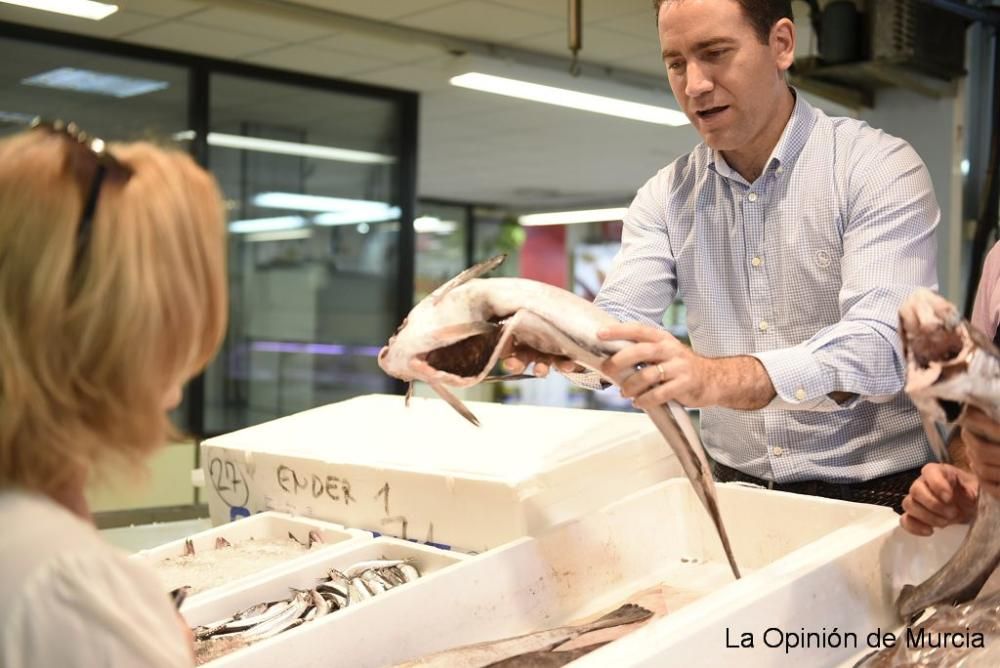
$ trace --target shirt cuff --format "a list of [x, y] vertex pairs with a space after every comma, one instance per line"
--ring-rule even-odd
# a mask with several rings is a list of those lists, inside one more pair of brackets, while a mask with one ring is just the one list
[[757, 353], [751, 355], [759, 360], [767, 372], [777, 395], [765, 408], [774, 409], [817, 411], [831, 411], [844, 408], [828, 396], [834, 389], [834, 380], [815, 359], [811, 351], [803, 345]]

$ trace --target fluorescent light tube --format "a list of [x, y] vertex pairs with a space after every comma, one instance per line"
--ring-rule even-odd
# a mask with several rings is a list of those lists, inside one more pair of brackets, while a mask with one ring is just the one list
[[457, 227], [457, 223], [450, 221], [444, 221], [435, 217], [423, 216], [415, 219], [413, 224], [414, 230], [418, 233], [425, 233], [448, 234], [454, 232]]
[[169, 83], [164, 81], [110, 74], [84, 69], [62, 67], [23, 79], [21, 83], [27, 85], [111, 96], [117, 98], [128, 98], [168, 88]]
[[313, 223], [317, 225], [330, 226], [354, 224], [378, 223], [398, 220], [401, 214], [400, 208], [383, 205], [383, 209], [361, 207], [357, 208], [319, 214], [313, 218]]
[[[328, 146], [273, 140], [255, 137], [214, 132], [208, 132], [207, 143], [212, 146], [281, 154], [363, 164], [391, 164], [396, 162], [396, 156]], [[174, 141], [188, 141], [195, 139], [195, 132], [190, 129], [173, 134]]]
[[627, 212], [627, 208], [609, 208], [601, 209], [540, 213], [524, 215], [519, 217], [518, 222], [523, 226], [534, 226], [616, 221], [622, 220]]
[[662, 107], [534, 83], [476, 72], [468, 72], [451, 78], [450, 83], [455, 86], [560, 106], [652, 123], [671, 126], [680, 126], [690, 123], [682, 112]]
[[328, 146], [309, 144], [214, 132], [210, 132], [207, 139], [209, 144], [213, 146], [290, 155], [313, 158], [367, 164], [391, 164], [397, 161], [395, 156]]
[[252, 203], [256, 206], [264, 208], [274, 208], [327, 213], [332, 212], [357, 212], [378, 213], [388, 212], [391, 208], [387, 203], [383, 202], [332, 197], [280, 192], [266, 192], [253, 196]]
[[284, 230], [290, 230], [304, 227], [306, 222], [305, 218], [298, 216], [286, 216], [278, 217], [240, 220], [231, 222], [228, 227], [229, 231], [235, 233], [245, 233], [268, 232]]
[[118, 5], [86, 0], [0, 0], [5, 3], [35, 9], [68, 15], [93, 20], [101, 20], [114, 13], [119, 9]]
[[307, 228], [294, 229], [249, 233], [244, 239], [249, 242], [259, 242], [306, 239], [311, 237], [312, 231]]

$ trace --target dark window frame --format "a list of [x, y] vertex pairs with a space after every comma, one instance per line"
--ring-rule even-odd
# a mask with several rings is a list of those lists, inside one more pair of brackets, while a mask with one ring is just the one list
[[[207, 138], [209, 125], [210, 78], [212, 74], [225, 74], [389, 101], [396, 106], [400, 121], [399, 144], [395, 147], [399, 162], [399, 173], [397, 197], [401, 210], [401, 218], [398, 257], [395, 313], [395, 322], [401, 322], [413, 306], [415, 262], [415, 235], [412, 222], [417, 210], [417, 170], [419, 93], [232, 61], [51, 30], [4, 21], [0, 21], [0, 37], [56, 47], [67, 48], [182, 67], [188, 70], [188, 127], [197, 133], [190, 147], [191, 154], [200, 165], [209, 168]], [[216, 435], [205, 431], [205, 379], [204, 372], [191, 380], [187, 387], [186, 411], [182, 428], [198, 441]], [[406, 385], [399, 380], [392, 384], [398, 394], [405, 393]]]

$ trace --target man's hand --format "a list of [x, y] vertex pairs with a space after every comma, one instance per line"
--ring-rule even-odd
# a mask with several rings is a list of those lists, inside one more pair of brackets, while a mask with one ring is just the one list
[[[775, 396], [775, 390], [767, 371], [759, 360], [750, 356], [711, 358], [699, 355], [665, 331], [656, 327], [634, 323], [606, 327], [597, 333], [602, 340], [628, 340], [636, 342], [611, 357], [602, 367], [602, 371], [611, 378], [626, 377], [622, 386], [622, 396], [632, 398], [637, 407], [645, 409], [674, 400], [688, 407], [720, 406], [741, 410], [753, 410], [765, 407]], [[646, 365], [638, 371], [634, 369], [639, 365]]]
[[546, 377], [553, 366], [564, 373], [582, 372], [586, 370], [565, 357], [557, 357], [537, 351], [531, 348], [516, 345], [505, 353], [502, 363], [503, 368], [512, 374], [522, 374], [530, 364], [534, 364], [533, 372], [536, 377], [542, 378]]
[[913, 483], [907, 496], [902, 502], [902, 506], [905, 511], [900, 520], [901, 526], [910, 533], [920, 536], [930, 536], [936, 528], [942, 528], [952, 524], [970, 522], [975, 516], [979, 486], [976, 477], [972, 474], [947, 464], [931, 463], [924, 466], [918, 479]]
[[986, 414], [977, 408], [969, 406], [961, 423], [961, 436], [965, 446], [971, 469], [979, 479], [981, 488], [994, 496], [1000, 498], [1000, 425]]

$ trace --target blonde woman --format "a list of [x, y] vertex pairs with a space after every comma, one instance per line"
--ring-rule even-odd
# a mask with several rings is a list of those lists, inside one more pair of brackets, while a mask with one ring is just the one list
[[226, 311], [223, 210], [217, 183], [185, 154], [141, 143], [106, 146], [60, 124], [44, 124], [0, 141], [0, 528], [0, 666], [188, 666], [192, 664], [191, 639], [155, 574], [102, 541], [94, 526], [84, 495], [85, 484], [108, 466], [142, 467], [147, 457], [165, 442], [169, 427], [167, 412], [179, 402], [182, 384], [201, 369], [214, 354], [224, 332]]

